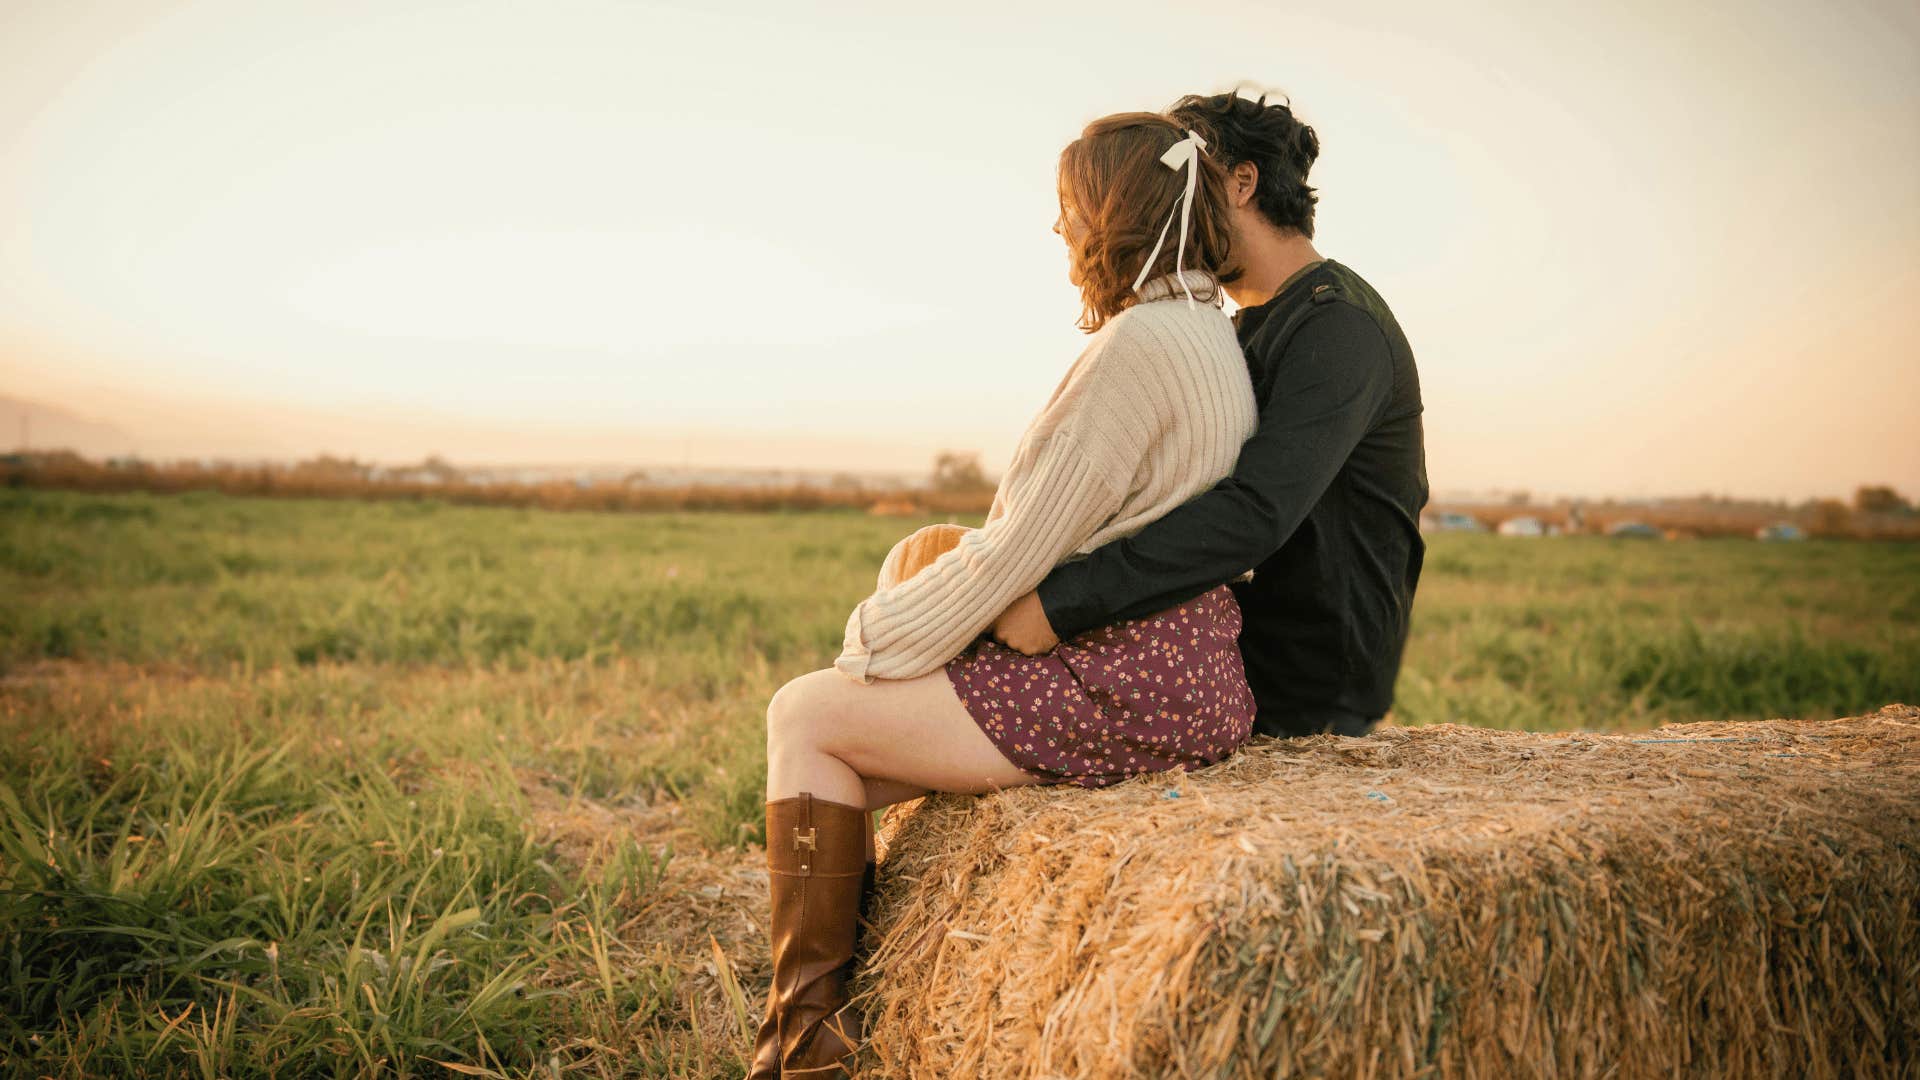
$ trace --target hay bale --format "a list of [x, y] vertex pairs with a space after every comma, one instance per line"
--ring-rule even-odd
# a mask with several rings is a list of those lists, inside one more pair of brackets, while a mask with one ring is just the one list
[[1874, 716], [1834, 721], [1688, 724], [1635, 735], [1514, 733], [1455, 726], [1384, 730], [1362, 739], [1257, 740], [1223, 764], [1194, 774], [1135, 779], [1107, 789], [1030, 788], [980, 798], [937, 795], [889, 816], [871, 954], [855, 985], [868, 1005], [870, 1075], [905, 1077], [1915, 1075], [1920, 1001], [1920, 709], [1891, 707]]

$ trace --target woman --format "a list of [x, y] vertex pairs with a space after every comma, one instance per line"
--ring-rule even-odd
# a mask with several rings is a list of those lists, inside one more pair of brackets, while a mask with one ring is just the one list
[[1236, 646], [1241, 614], [1227, 586], [1155, 615], [1089, 632], [1031, 658], [981, 636], [1008, 602], [1034, 588], [1055, 564], [1129, 534], [1228, 475], [1257, 422], [1254, 396], [1232, 325], [1219, 308], [1228, 244], [1224, 175], [1197, 137], [1157, 114], [1131, 113], [1097, 119], [1060, 155], [1058, 233], [1065, 238], [1090, 340], [1021, 439], [981, 529], [959, 531], [958, 542], [915, 574], [902, 573], [907, 548], [926, 539], [926, 529], [896, 546], [882, 567], [877, 590], [852, 611], [836, 666], [786, 683], [769, 704], [766, 834], [772, 896], [773, 982], [750, 1076], [836, 1076], [861, 1037], [861, 1021], [846, 1000], [858, 916], [872, 880], [871, 810], [933, 790], [972, 793], [1035, 783], [1104, 785], [1141, 772], [1209, 765], [1249, 737], [1254, 709]]

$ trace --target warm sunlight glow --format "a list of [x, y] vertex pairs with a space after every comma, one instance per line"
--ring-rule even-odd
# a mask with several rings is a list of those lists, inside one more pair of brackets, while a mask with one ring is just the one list
[[290, 5], [0, 0], [0, 444], [13, 445], [22, 400], [93, 420], [99, 454], [300, 456], [322, 451], [399, 459], [756, 463], [919, 472], [939, 447], [977, 449], [995, 470], [1081, 344], [1055, 219], [1054, 157], [1089, 118], [1248, 81], [1286, 91], [1322, 136], [1320, 249], [1369, 277], [1395, 307], [1422, 365], [1433, 488], [1588, 493], [1841, 494], [1866, 481], [1920, 490], [1920, 306], [1920, 7], [1892, 0], [1831, 5], [1394, 5], [1312, 14], [1255, 4], [974, 5], [960, 18], [879, 5], [512, 4]]

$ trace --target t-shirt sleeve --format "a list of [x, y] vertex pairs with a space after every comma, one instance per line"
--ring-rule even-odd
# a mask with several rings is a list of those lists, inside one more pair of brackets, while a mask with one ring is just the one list
[[1003, 513], [962, 537], [959, 543], [909, 579], [876, 591], [851, 611], [835, 668], [858, 681], [913, 678], [940, 668], [981, 634], [1010, 602], [1034, 588], [1044, 574], [1116, 513], [1123, 502], [1125, 482], [1117, 480], [1111, 451], [1091, 452], [1072, 428], [1062, 427], [1022, 447], [998, 502]]
[[1037, 587], [1041, 604], [1056, 634], [1064, 639], [1091, 628], [1152, 613], [1193, 598], [1258, 566], [1288, 539], [1325, 492], [1359, 442], [1381, 418], [1393, 394], [1393, 361], [1385, 336], [1369, 314], [1347, 303], [1331, 304], [1302, 323], [1286, 345], [1261, 408], [1257, 431], [1242, 447], [1232, 474], [1134, 533], [1053, 569]]

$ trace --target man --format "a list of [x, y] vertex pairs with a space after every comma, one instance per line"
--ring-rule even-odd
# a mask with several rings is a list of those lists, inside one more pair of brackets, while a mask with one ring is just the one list
[[1060, 566], [997, 619], [992, 634], [1006, 645], [1032, 655], [1087, 629], [1156, 612], [1229, 582], [1245, 618], [1239, 645], [1257, 705], [1256, 734], [1366, 733], [1389, 709], [1424, 551], [1417, 521], [1428, 496], [1418, 378], [1410, 346], [1383, 299], [1352, 270], [1319, 254], [1312, 245], [1315, 193], [1305, 180], [1318, 152], [1317, 136], [1283, 105], [1228, 94], [1183, 97], [1168, 114], [1209, 141], [1207, 151], [1229, 170], [1233, 261], [1239, 276], [1226, 287], [1240, 309], [1234, 318], [1261, 409], [1258, 432], [1243, 445], [1233, 475], [1134, 534]]

